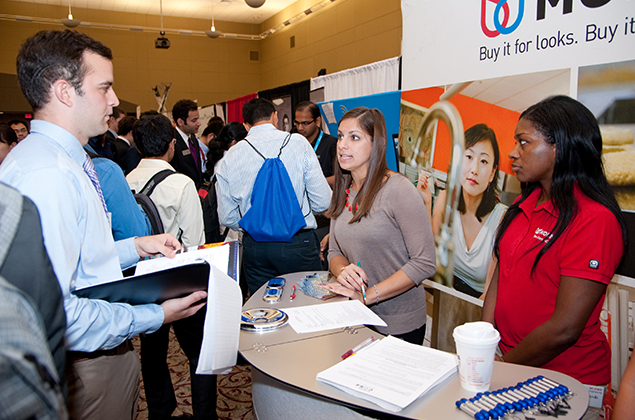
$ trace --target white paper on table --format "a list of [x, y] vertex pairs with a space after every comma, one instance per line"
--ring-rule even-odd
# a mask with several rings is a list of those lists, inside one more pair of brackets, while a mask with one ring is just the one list
[[349, 301], [336, 302], [291, 308], [286, 308], [282, 309], [289, 315], [289, 323], [294, 330], [298, 333], [307, 333], [359, 325], [367, 325], [388, 326], [383, 320], [358, 300], [347, 300]]
[[208, 289], [207, 306], [202, 344], [196, 374], [218, 374], [225, 373], [235, 365], [237, 356], [240, 330], [240, 317], [242, 309], [242, 294], [238, 283], [226, 274], [228, 267], [230, 255], [230, 244], [178, 253], [174, 258], [155, 258], [139, 261], [134, 275], [149, 273], [205, 260], [210, 264], [210, 275], [208, 283]]
[[236, 364], [239, 341], [242, 295], [240, 288], [236, 281], [214, 266], [211, 266], [208, 293], [208, 300], [202, 344], [196, 374], [219, 374], [226, 373]]
[[400, 411], [422, 395], [457, 371], [457, 361], [455, 355], [426, 347], [409, 343], [389, 335], [378, 343], [350, 357], [328, 369], [318, 373], [317, 380], [334, 386], [352, 395], [372, 402], [388, 410], [395, 412]]

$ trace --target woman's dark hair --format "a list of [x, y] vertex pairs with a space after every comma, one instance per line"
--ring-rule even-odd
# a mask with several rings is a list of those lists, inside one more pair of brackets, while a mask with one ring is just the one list
[[[365, 107], [358, 107], [347, 112], [341, 119], [339, 123], [341, 125], [342, 121], [352, 118], [356, 119], [363, 131], [371, 137], [372, 147], [369, 163], [368, 174], [353, 203], [353, 217], [349, 223], [357, 222], [369, 214], [376, 195], [384, 183], [384, 178], [388, 172], [388, 168], [385, 157], [386, 151], [386, 127], [383, 114], [377, 109], [369, 109]], [[346, 191], [352, 184], [352, 176], [350, 171], [343, 170], [336, 158], [334, 189], [330, 206], [325, 215], [330, 218], [335, 218], [339, 216], [345, 207]], [[359, 210], [354, 210], [357, 204]]]
[[208, 136], [209, 134], [213, 134], [217, 137], [224, 126], [225, 125], [223, 119], [217, 116], [213, 116], [208, 122], [207, 125], [202, 134], [202, 136]]
[[0, 142], [8, 144], [9, 146], [17, 142], [17, 135], [10, 125], [5, 123], [0, 123]]
[[[489, 214], [499, 202], [498, 196], [500, 192], [498, 187], [500, 154], [495, 132], [485, 124], [480, 123], [473, 126], [465, 131], [465, 149], [472, 147], [482, 141], [489, 141], [492, 147], [494, 153], [493, 166], [495, 173], [494, 177], [485, 190], [480, 204], [476, 212], [476, 217], [480, 223], [483, 217]], [[458, 210], [464, 215], [466, 211], [465, 206], [465, 202], [462, 192], [459, 197]]]
[[[626, 250], [627, 238], [625, 223], [620, 209], [606, 178], [601, 157], [602, 143], [600, 131], [595, 117], [583, 104], [569, 97], [560, 95], [550, 97], [530, 107], [522, 113], [519, 119], [524, 119], [532, 123], [533, 127], [544, 136], [545, 141], [556, 146], [555, 162], [551, 184], [551, 198], [558, 215], [550, 240], [544, 244], [535, 259], [532, 270], [536, 267], [540, 259], [554, 243], [558, 240], [578, 211], [578, 206], [574, 196], [574, 188], [576, 183], [583, 194], [607, 208], [614, 214], [622, 229], [624, 250]], [[540, 187], [539, 181], [526, 184], [521, 196], [507, 211], [497, 232], [494, 251], [498, 258], [501, 240], [512, 221], [521, 211], [520, 206], [535, 189]]]
[[222, 128], [218, 136], [210, 140], [208, 146], [209, 150], [207, 154], [207, 168], [206, 175], [210, 177], [214, 172], [214, 167], [219, 160], [223, 157], [225, 151], [227, 151], [233, 141], [237, 142], [244, 139], [248, 133], [243, 124], [236, 122], [230, 122]]

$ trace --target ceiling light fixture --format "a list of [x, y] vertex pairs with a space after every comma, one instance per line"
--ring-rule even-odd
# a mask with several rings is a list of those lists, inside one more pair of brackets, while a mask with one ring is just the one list
[[212, 23], [211, 30], [207, 31], [205, 31], [205, 34], [209, 37], [213, 39], [220, 37], [222, 34], [221, 32], [216, 30], [215, 26], [214, 15], [214, 1], [212, 0]]
[[245, 0], [245, 3], [251, 7], [254, 8], [258, 8], [262, 6], [265, 2], [265, 0]]
[[[322, 0], [322, 1], [290, 18], [260, 34], [260, 38], [263, 39], [288, 26], [294, 24], [300, 20], [311, 14], [316, 12], [336, 1], [337, 0]], [[247, 2], [250, 0], [244, 0]]]
[[[90, 27], [100, 29], [113, 30], [137, 31], [142, 32], [146, 31], [151, 32], [159, 31], [162, 37], [156, 40], [161, 42], [157, 48], [169, 48], [170, 41], [165, 36], [166, 33], [171, 34], [190, 34], [194, 36], [209, 36], [212, 31], [192, 30], [167, 28], [163, 28], [162, 1], [160, 2], [161, 12], [161, 28], [123, 25], [114, 23], [82, 22], [76, 19], [71, 20], [75, 26]], [[316, 12], [338, 0], [322, 0], [310, 8], [270, 28], [259, 34], [235, 34], [223, 33], [219, 31], [214, 31], [224, 38], [229, 38], [247, 40], [262, 40], [294, 24], [303, 18]], [[38, 24], [59, 25], [68, 19], [59, 19], [42, 17], [20, 16], [0, 13], [0, 21], [16, 21], [29, 22]], [[214, 30], [214, 17], [213, 15], [212, 24]], [[227, 0], [219, 0], [222, 2], [230, 2]]]
[[74, 28], [81, 24], [81, 20], [75, 19], [74, 19], [72, 14], [70, 0], [69, 2], [69, 11], [68, 18], [61, 19], [61, 22], [66, 26], [70, 28]]

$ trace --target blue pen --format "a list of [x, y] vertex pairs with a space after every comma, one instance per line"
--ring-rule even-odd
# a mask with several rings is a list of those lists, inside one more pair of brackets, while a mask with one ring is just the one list
[[[363, 298], [365, 305], [366, 303], [366, 296], [364, 283], [364, 279], [362, 279], [361, 287], [362, 289]], [[357, 262], [358, 267], [362, 268], [361, 267], [361, 263], [359, 262]]]

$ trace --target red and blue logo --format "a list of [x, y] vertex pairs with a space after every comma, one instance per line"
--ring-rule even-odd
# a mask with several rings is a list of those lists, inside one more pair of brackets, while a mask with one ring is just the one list
[[[487, 37], [494, 38], [501, 34], [506, 35], [510, 34], [516, 30], [520, 24], [523, 18], [525, 5], [525, 0], [481, 0], [481, 27], [483, 32]], [[488, 8], [488, 3], [494, 3], [495, 5], [492, 17], [494, 29], [489, 28], [487, 24]], [[509, 25], [511, 14], [509, 3], [513, 1], [517, 2], [517, 15], [513, 23]]]

